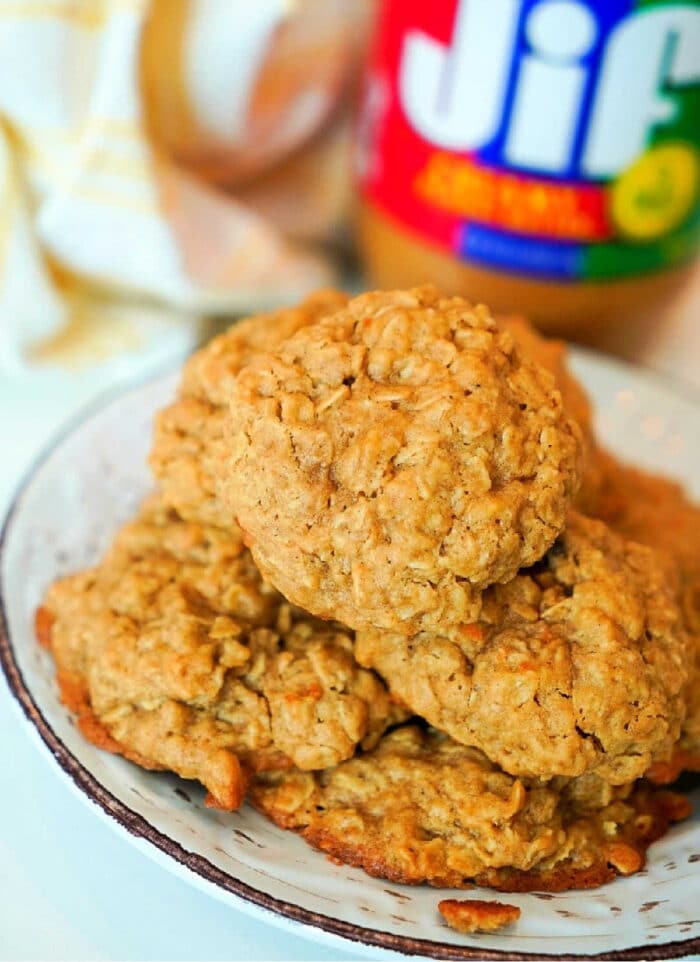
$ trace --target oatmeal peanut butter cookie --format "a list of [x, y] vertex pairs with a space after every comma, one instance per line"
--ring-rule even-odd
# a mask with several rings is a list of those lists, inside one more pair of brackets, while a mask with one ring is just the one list
[[166, 768], [203, 783], [221, 808], [234, 808], [242, 802], [246, 769], [294, 764], [303, 769], [329, 767], [352, 755], [359, 743], [371, 747], [385, 727], [403, 716], [375, 675], [355, 665], [350, 634], [338, 626], [322, 623], [292, 608], [262, 580], [241, 540], [218, 529], [182, 521], [155, 499], [147, 504], [138, 520], [124, 527], [104, 561], [97, 568], [59, 581], [51, 587], [37, 619], [38, 635], [49, 644], [56, 662], [58, 681], [65, 703], [79, 715], [81, 728], [88, 739], [148, 767]]
[[[251, 316], [237, 323], [196, 352], [184, 365], [177, 399], [156, 415], [150, 464], [159, 482], [163, 501], [176, 509], [184, 519], [233, 528], [231, 513], [216, 498], [214, 465], [222, 455], [223, 428], [232, 379], [255, 352], [273, 349], [284, 339], [324, 315], [344, 307], [350, 298], [347, 294], [329, 288], [312, 293], [297, 306]], [[561, 392], [565, 408], [582, 428], [584, 445], [584, 488], [589, 471], [587, 452], [593, 448], [590, 404], [581, 385], [567, 367], [565, 344], [541, 336], [525, 318], [517, 316], [499, 318], [498, 323], [510, 331], [529, 357], [551, 371]]]
[[671, 781], [684, 769], [700, 771], [700, 506], [692, 502], [679, 484], [668, 479], [619, 462], [611, 455], [600, 452], [599, 459], [603, 480], [596, 511], [610, 526], [637, 541], [652, 546], [666, 557], [677, 575], [681, 609], [693, 647], [690, 676], [686, 692], [687, 711], [675, 757], [670, 766], [655, 765], [650, 775], [660, 780]]
[[430, 286], [409, 291], [377, 292], [354, 298], [346, 307], [303, 328], [272, 351], [255, 355], [232, 383], [229, 455], [218, 492], [240, 524], [262, 573], [292, 601], [319, 616], [337, 618], [355, 628], [379, 627], [404, 631], [432, 630], [478, 617], [482, 590], [489, 584], [510, 579], [520, 567], [538, 560], [558, 535], [578, 483], [580, 429], [563, 411], [561, 395], [550, 372], [522, 356], [511, 333], [499, 329], [483, 306], [475, 308], [461, 298], [445, 298]]
[[312, 774], [296, 771], [260, 773], [250, 785], [253, 803], [282, 827], [297, 830], [311, 844], [343, 862], [363, 868], [369, 874], [402, 883], [464, 888], [476, 883], [505, 891], [557, 890], [594, 887], [612, 879], [616, 873], [631, 874], [643, 866], [646, 846], [665, 832], [670, 822], [687, 816], [691, 808], [684, 797], [639, 786], [613, 787], [590, 775], [578, 779], [528, 783], [503, 773], [478, 750], [456, 744], [446, 736], [407, 725], [383, 736], [376, 748], [327, 771]]
[[650, 549], [624, 539], [601, 523], [571, 512], [567, 526], [543, 560], [505, 585], [493, 586], [485, 591], [480, 621], [443, 633], [421, 633], [409, 636], [375, 630], [358, 632], [355, 651], [359, 662], [380, 672], [396, 695], [414, 711], [461, 743], [478, 747], [510, 774], [533, 777], [576, 776], [592, 771], [613, 784], [623, 784], [642, 776], [654, 759], [669, 756], [683, 720], [689, 643], [664, 565]]
[[255, 351], [272, 349], [283, 339], [322, 316], [344, 306], [349, 296], [334, 290], [319, 290], [296, 306], [250, 317], [236, 324], [195, 353], [184, 366], [177, 399], [156, 416], [150, 465], [158, 481], [164, 503], [176, 509], [183, 519], [235, 529], [231, 512], [222, 508], [215, 494], [216, 462], [222, 456], [221, 446], [231, 383], [237, 373]]

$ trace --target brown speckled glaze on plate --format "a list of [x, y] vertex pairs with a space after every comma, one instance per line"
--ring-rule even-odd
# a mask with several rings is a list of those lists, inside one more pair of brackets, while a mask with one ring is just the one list
[[[14, 500], [0, 540], [0, 660], [10, 688], [24, 715], [79, 794], [99, 807], [117, 829], [163, 865], [213, 895], [281, 927], [291, 927], [327, 944], [335, 937], [355, 943], [354, 951], [376, 955], [377, 948], [443, 959], [607, 958], [612, 959], [668, 958], [700, 952], [700, 818], [698, 814], [651, 848], [646, 872], [591, 892], [508, 896], [522, 908], [522, 918], [513, 928], [495, 936], [462, 936], [446, 927], [437, 913], [437, 901], [446, 894], [426, 887], [401, 887], [365, 876], [361, 871], [333, 864], [294, 835], [278, 830], [249, 807], [232, 815], [207, 810], [200, 789], [171, 776], [146, 773], [121, 759], [99, 751], [82, 739], [55, 693], [50, 657], [33, 642], [32, 614], [49, 580], [93, 562], [151, 485], [144, 460], [150, 442], [152, 413], [173, 394], [176, 377], [167, 375], [93, 408], [74, 423], [37, 463]], [[622, 455], [688, 479], [700, 476], [700, 454], [694, 441], [700, 408], [646, 374], [581, 353], [576, 360], [577, 371], [599, 400], [601, 433]]]

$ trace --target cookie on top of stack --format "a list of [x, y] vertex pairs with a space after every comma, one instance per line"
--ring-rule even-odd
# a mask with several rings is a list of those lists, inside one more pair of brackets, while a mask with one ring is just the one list
[[[459, 887], [475, 882], [505, 890], [584, 888], [641, 868], [647, 845], [690, 810], [684, 797], [660, 788], [684, 768], [700, 768], [700, 558], [685, 532], [700, 529], [700, 512], [670, 485], [619, 465], [595, 446], [587, 397], [565, 366], [561, 346], [545, 341], [518, 317], [495, 323], [486, 309], [427, 287], [357, 296], [321, 291], [294, 308], [244, 320], [200, 350], [185, 366], [178, 398], [158, 416], [150, 462], [159, 488], [134, 521], [124, 527], [100, 565], [51, 585], [37, 619], [37, 632], [55, 655], [59, 688], [87, 738], [142, 765], [201, 780], [213, 805], [232, 810], [247, 796], [262, 812], [336, 858], [397, 881]], [[660, 499], [667, 508], [662, 542], [653, 519]]]

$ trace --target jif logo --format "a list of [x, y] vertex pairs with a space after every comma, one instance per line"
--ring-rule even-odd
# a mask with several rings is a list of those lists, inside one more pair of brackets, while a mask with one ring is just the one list
[[[579, 0], [543, 0], [528, 9], [523, 21], [524, 0], [458, 0], [450, 45], [442, 44], [419, 30], [407, 32], [399, 72], [400, 98], [408, 120], [423, 137], [436, 146], [453, 151], [474, 151], [484, 148], [502, 131], [502, 162], [557, 175], [571, 166], [579, 142], [577, 168], [585, 178], [609, 178], [619, 173], [644, 151], [653, 127], [673, 122], [677, 115], [676, 89], [700, 81], [700, 8], [689, 3], [672, 3], [633, 10], [604, 35], [594, 9]], [[593, 97], [582, 139], [579, 130], [582, 110]], [[595, 57], [589, 56], [597, 45], [603, 47]]]

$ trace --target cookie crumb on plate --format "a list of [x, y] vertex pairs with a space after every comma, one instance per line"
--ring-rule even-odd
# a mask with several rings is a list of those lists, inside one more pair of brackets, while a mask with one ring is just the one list
[[439, 902], [438, 907], [440, 913], [450, 927], [465, 934], [479, 932], [491, 932], [499, 930], [518, 920], [521, 914], [520, 907], [494, 900], [467, 900], [447, 899]]

